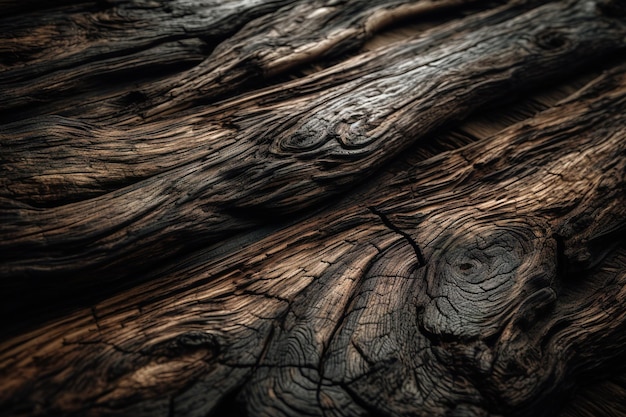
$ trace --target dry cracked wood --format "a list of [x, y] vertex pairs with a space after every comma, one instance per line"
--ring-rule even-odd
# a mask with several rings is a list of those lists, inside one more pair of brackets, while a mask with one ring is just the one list
[[[105, 1], [82, 3], [0, 19], [0, 67], [3, 93], [0, 97], [0, 109], [31, 105], [41, 101], [55, 100], [55, 94], [69, 89], [84, 87], [75, 80], [83, 78], [88, 74], [92, 76], [113, 71], [116, 64], [127, 55], [131, 56], [124, 71], [141, 70], [146, 66], [139, 57], [133, 60], [132, 54], [142, 50], [145, 56], [163, 53], [160, 47], [168, 43], [172, 49], [180, 48], [179, 54], [187, 51], [187, 57], [183, 60], [199, 60], [225, 37], [230, 35], [250, 20], [288, 4], [290, 0], [200, 0], [188, 1], [178, 0], [166, 2], [105, 0]], [[189, 53], [188, 43], [197, 43], [200, 47], [198, 52]]]
[[[307, 78], [163, 120], [141, 124], [96, 124], [51, 115], [30, 119], [2, 127], [2, 216], [0, 249], [6, 258], [0, 269], [4, 290], [16, 296], [4, 308], [39, 301], [18, 296], [26, 287], [44, 282], [55, 289], [43, 296], [53, 298], [67, 289], [80, 290], [91, 285], [126, 278], [150, 267], [143, 261], [155, 253], [172, 256], [197, 245], [216, 242], [237, 231], [315, 206], [352, 185], [441, 124], [461, 116], [485, 102], [506, 95], [515, 88], [571, 70], [582, 63], [623, 48], [626, 23], [587, 1], [551, 3], [522, 13], [515, 7], [496, 11], [388, 49], [365, 54]], [[457, 27], [475, 29], [468, 36], [450, 37]]]
[[304, 63], [319, 59], [327, 55], [342, 53], [355, 49], [376, 32], [399, 20], [457, 6], [471, 4], [473, 1], [447, 0], [440, 1], [426, 0], [415, 1], [399, 0], [388, 0], [375, 2], [363, 0], [355, 0], [340, 2], [333, 0], [319, 0], [296, 3], [285, 7], [275, 13], [263, 16], [250, 22], [236, 34], [218, 46], [212, 54], [201, 64], [175, 78], [148, 95], [157, 97], [149, 102], [150, 107], [144, 115], [153, 115], [164, 111], [171, 112], [185, 102], [210, 99], [229, 92], [261, 75], [268, 77], [283, 73]]
[[[202, 63], [190, 70], [159, 82], [143, 85], [130, 102], [141, 103], [146, 115], [181, 106], [182, 101], [204, 101], [238, 89], [243, 83], [283, 72], [288, 69], [331, 53], [341, 53], [357, 47], [374, 33], [394, 22], [413, 16], [472, 3], [467, 1], [453, 0], [438, 1], [422, 0], [416, 3], [407, 0], [351, 1], [318, 0], [314, 2], [307, 1], [255, 2], [248, 4], [233, 1], [218, 9], [215, 2], [199, 2], [190, 6], [180, 2], [158, 7], [149, 3], [127, 4], [120, 2], [114, 6], [105, 2], [99, 5], [103, 10], [92, 4], [61, 8], [50, 15], [49, 11], [23, 17], [16, 22], [13, 18], [0, 21], [0, 33], [5, 33], [4, 46], [5, 75], [4, 93], [0, 99], [0, 111], [20, 107], [27, 113], [60, 111], [58, 96], [76, 96], [77, 91], [97, 91], [94, 85], [105, 77], [133, 79], [133, 71], [165, 71], [178, 58], [178, 67], [182, 68], [203, 58], [216, 45], [220, 45]], [[126, 87], [107, 99], [114, 104], [108, 110], [98, 109], [98, 113], [119, 111], [130, 104]], [[249, 20], [239, 32], [220, 43], [221, 39]], [[112, 32], [117, 38], [107, 39], [104, 30]], [[128, 60], [123, 69], [115, 64]], [[167, 43], [169, 48], [163, 52], [162, 43]], [[120, 33], [124, 34], [124, 42], [119, 41]], [[196, 49], [186, 48], [187, 44], [193, 44]], [[142, 57], [149, 57], [149, 62], [143, 62]], [[59, 43], [64, 49], [55, 48]]]
[[1, 66], [7, 81], [19, 81], [95, 59], [101, 55], [112, 55], [121, 54], [130, 49], [135, 50], [177, 39], [223, 37], [227, 36], [249, 21], [263, 14], [274, 11], [290, 1], [286, 0], [229, 0], [225, 1], [207, 0], [184, 1], [178, 0], [165, 3], [142, 1], [105, 1], [99, 2], [89, 2], [11, 17], [1, 21], [3, 62]]
[[621, 67], [603, 76], [560, 105], [486, 139], [413, 165], [409, 170], [392, 170], [335, 206], [239, 250], [205, 251], [173, 262], [150, 282], [0, 343], [0, 413], [6, 415], [232, 415], [236, 412], [257, 416], [445, 416], [553, 416], [579, 381], [622, 371], [626, 338], [626, 248], [620, 234], [626, 226], [626, 118], [626, 67]]

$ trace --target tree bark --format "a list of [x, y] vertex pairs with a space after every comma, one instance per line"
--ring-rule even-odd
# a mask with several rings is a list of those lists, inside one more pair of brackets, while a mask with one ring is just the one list
[[[489, 135], [450, 130], [465, 115], [497, 111], [485, 106], [555, 80], [625, 50], [626, 28], [623, 3], [582, 1], [516, 2], [473, 13], [386, 47], [341, 59], [387, 23], [435, 9], [461, 7], [458, 1], [303, 2], [293, 1], [140, 3], [119, 1], [71, 5], [25, 14], [18, 7], [0, 24], [10, 52], [20, 48], [11, 60], [3, 50], [1, 84], [7, 91], [0, 106], [17, 119], [0, 127], [0, 279], [5, 313], [30, 321], [5, 324], [0, 344], [0, 415], [368, 416], [561, 416], [621, 415], [626, 391], [623, 347], [626, 342], [626, 141], [626, 65], [615, 61], [600, 61], [605, 72], [563, 100]], [[138, 74], [144, 89], [130, 89], [128, 81], [97, 88], [96, 77], [156, 66], [159, 76]], [[331, 52], [339, 62], [292, 81], [270, 78], [309, 62], [327, 63]], [[93, 102], [68, 111], [83, 96], [74, 90], [88, 84]], [[253, 82], [277, 83], [257, 90]], [[205, 58], [209, 37], [215, 49]], [[55, 102], [55, 90], [67, 97]], [[88, 29], [76, 32], [77, 21]]]

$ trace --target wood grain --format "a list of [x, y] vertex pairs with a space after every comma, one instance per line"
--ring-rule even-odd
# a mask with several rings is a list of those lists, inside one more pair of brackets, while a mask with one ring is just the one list
[[155, 280], [2, 343], [2, 408], [12, 415], [63, 414], [203, 415], [244, 408], [249, 415], [361, 415], [367, 412], [385, 415], [552, 415], [579, 379], [595, 372], [610, 372], [609, 364], [623, 356], [626, 282], [624, 247], [609, 236], [624, 228], [625, 145], [626, 67], [605, 75], [559, 105], [484, 140], [385, 175], [334, 207], [222, 257], [202, 252], [170, 264]]
[[378, 0], [126, 1], [49, 2], [26, 0], [19, 4], [0, 0], [0, 350], [0, 416], [500, 416], [615, 417], [625, 415], [626, 271], [626, 63], [626, 14], [622, 0], [575, 0], [486, 2]]
[[[154, 252], [172, 256], [190, 248], [214, 242], [262, 222], [275, 222], [284, 216], [316, 206], [361, 181], [381, 165], [441, 125], [521, 86], [516, 80], [523, 76], [525, 85], [572, 69], [586, 61], [622, 48], [625, 22], [602, 14], [584, 2], [552, 3], [520, 13], [516, 6], [483, 15], [394, 47], [365, 54], [309, 77], [212, 106], [203, 107], [169, 120], [136, 124], [99, 124], [55, 116], [42, 116], [2, 127], [3, 213], [0, 248], [6, 257], [0, 273], [12, 293], [22, 292], [21, 287], [46, 282], [62, 295], [64, 286], [75, 290], [89, 287], [91, 279], [98, 283], [120, 281], [147, 268], [139, 261]], [[462, 29], [471, 30], [471, 36], [453, 36]]]

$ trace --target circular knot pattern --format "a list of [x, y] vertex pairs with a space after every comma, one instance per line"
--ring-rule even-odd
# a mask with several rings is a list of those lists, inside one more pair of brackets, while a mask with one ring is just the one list
[[269, 150], [276, 155], [305, 155], [323, 151], [327, 157], [329, 155], [342, 156], [360, 153], [379, 138], [372, 132], [373, 126], [370, 120], [370, 115], [368, 111], [345, 113], [340, 113], [327, 115], [319, 114], [305, 119], [296, 123], [291, 122], [267, 133], [274, 136]]
[[422, 329], [433, 335], [460, 338], [488, 338], [498, 331], [527, 296], [542, 287], [549, 286], [554, 272], [546, 266], [545, 240], [541, 232], [524, 223], [514, 223], [506, 226], [496, 226], [489, 224], [462, 226], [452, 234], [445, 235], [435, 242], [432, 261], [426, 274], [426, 298], [420, 318]]

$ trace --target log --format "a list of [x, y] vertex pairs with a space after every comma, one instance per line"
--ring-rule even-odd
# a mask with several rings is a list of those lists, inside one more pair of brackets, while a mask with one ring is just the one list
[[[0, 19], [2, 85], [0, 137], [0, 290], [4, 312], [0, 325], [0, 416], [477, 416], [617, 417], [626, 414], [626, 245], [626, 117], [625, 11], [623, 2], [570, 0], [491, 3], [468, 9], [460, 1], [281, 1], [69, 2], [28, 1], [21, 6], [0, 2], [8, 17]], [[365, 40], [385, 26], [434, 10], [441, 12], [434, 27], [352, 56]], [[91, 37], [73, 30], [82, 21]], [[105, 79], [130, 74], [117, 84]], [[554, 93], [541, 91], [565, 81]], [[28, 51], [10, 58], [6, 51]], [[317, 65], [298, 73], [310, 61]]]

